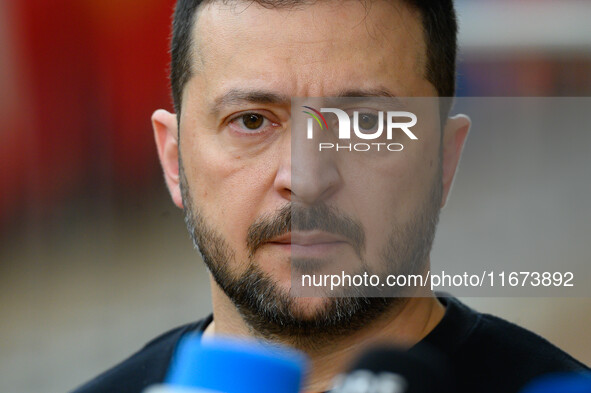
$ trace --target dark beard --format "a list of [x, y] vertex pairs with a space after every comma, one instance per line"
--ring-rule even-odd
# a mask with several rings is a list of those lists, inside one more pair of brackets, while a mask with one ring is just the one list
[[[254, 260], [254, 252], [267, 240], [287, 232], [295, 225], [300, 229], [332, 228], [351, 239], [358, 254], [362, 252], [365, 243], [363, 230], [354, 220], [343, 218], [326, 207], [309, 214], [288, 204], [271, 216], [261, 218], [249, 228], [247, 243], [250, 257], [248, 267], [245, 272], [237, 276], [229, 268], [236, 265], [235, 254], [221, 235], [206, 224], [199, 209], [193, 204], [181, 160], [179, 164], [181, 190], [187, 227], [194, 243], [217, 284], [233, 303], [253, 334], [269, 340], [275, 340], [290, 344], [297, 348], [311, 350], [349, 335], [390, 312], [396, 312], [406, 301], [399, 293], [380, 296], [375, 294], [326, 298], [322, 306], [311, 316], [305, 317], [298, 310], [297, 298], [279, 289], [271, 277], [259, 268]], [[395, 227], [382, 253], [386, 274], [413, 274], [422, 273], [427, 263], [437, 225], [442, 192], [440, 167], [430, 192], [416, 216], [403, 227]], [[310, 219], [318, 215], [329, 218], [324, 220]], [[294, 214], [294, 223], [291, 214], [293, 210], [301, 212]]]

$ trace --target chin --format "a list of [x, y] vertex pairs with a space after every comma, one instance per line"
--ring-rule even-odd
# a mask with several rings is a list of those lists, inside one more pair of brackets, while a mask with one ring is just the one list
[[310, 293], [309, 289], [306, 290], [306, 296], [300, 296], [297, 292], [292, 290], [291, 276], [288, 273], [288, 277], [280, 280], [275, 281], [275, 290], [290, 297], [291, 301], [289, 307], [291, 313], [295, 317], [303, 321], [309, 321], [313, 320], [325, 311], [332, 302], [333, 300], [325, 295], [325, 290], [317, 289], [318, 294]]
[[296, 297], [293, 302], [291, 306], [291, 310], [294, 316], [298, 318], [303, 321], [308, 321], [316, 319], [327, 307], [331, 302], [331, 298], [309, 297]]

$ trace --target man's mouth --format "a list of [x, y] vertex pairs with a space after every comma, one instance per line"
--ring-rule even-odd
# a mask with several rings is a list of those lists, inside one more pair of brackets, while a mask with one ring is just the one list
[[312, 230], [314, 231], [300, 231], [290, 232], [272, 239], [267, 242], [268, 244], [281, 247], [292, 253], [292, 256], [304, 258], [316, 258], [323, 257], [341, 247], [349, 244], [349, 240], [340, 235], [323, 231]]

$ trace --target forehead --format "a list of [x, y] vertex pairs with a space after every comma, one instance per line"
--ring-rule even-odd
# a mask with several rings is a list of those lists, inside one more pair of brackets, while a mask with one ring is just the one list
[[204, 4], [198, 12], [193, 32], [193, 62], [194, 76], [188, 85], [198, 89], [203, 98], [211, 99], [231, 89], [257, 88], [274, 91], [284, 96], [330, 96], [346, 90], [382, 89], [399, 96], [435, 95], [435, 91], [425, 78], [426, 53], [424, 36], [419, 12], [400, 1], [329, 1], [282, 7], [264, 7], [255, 2], [211, 2]]

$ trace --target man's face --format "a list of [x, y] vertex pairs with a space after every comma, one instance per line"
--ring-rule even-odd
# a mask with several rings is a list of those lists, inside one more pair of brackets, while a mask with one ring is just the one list
[[[232, 300], [247, 288], [266, 293], [268, 302], [284, 302], [280, 307], [299, 321], [312, 320], [334, 308], [335, 300], [318, 298], [289, 298], [292, 251], [319, 260], [354, 254], [358, 251], [346, 241], [329, 247], [286, 245], [286, 214], [295, 206], [304, 213], [308, 207], [321, 206], [333, 212], [334, 216], [349, 219], [364, 238], [362, 260], [381, 258], [386, 251], [402, 246], [391, 242], [415, 242], [422, 248], [430, 249], [430, 240], [414, 239], [413, 234], [422, 236], [434, 228], [441, 201], [440, 131], [438, 127], [424, 127], [419, 142], [405, 147], [404, 154], [394, 153], [388, 158], [359, 165], [353, 160], [324, 161], [303, 159], [292, 163], [292, 139], [290, 97], [332, 97], [353, 92], [404, 97], [436, 96], [436, 90], [425, 78], [425, 44], [419, 13], [401, 2], [377, 1], [365, 4], [354, 0], [342, 2], [323, 2], [287, 8], [265, 8], [251, 2], [211, 3], [201, 7], [194, 30], [195, 74], [185, 86], [180, 120], [179, 153], [182, 158], [181, 181], [188, 223], [215, 278]], [[300, 235], [321, 238], [327, 230], [305, 230]], [[169, 183], [174, 199], [176, 185]]]

